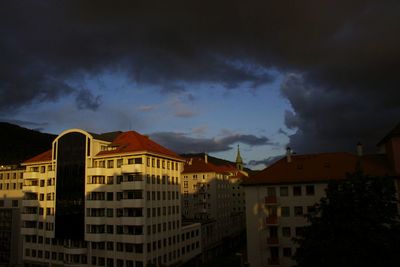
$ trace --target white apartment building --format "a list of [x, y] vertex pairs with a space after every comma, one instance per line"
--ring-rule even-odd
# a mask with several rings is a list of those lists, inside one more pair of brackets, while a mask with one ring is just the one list
[[[381, 176], [390, 175], [394, 177], [399, 177], [400, 171], [400, 126], [388, 135], [378, 144], [382, 149], [383, 154], [369, 155], [362, 155], [362, 147], [358, 145], [358, 155], [347, 153], [326, 153], [306, 155], [292, 155], [289, 148], [287, 156], [278, 161], [257, 174], [251, 177], [244, 182], [246, 197], [247, 250], [249, 267], [278, 266], [294, 266], [295, 262], [291, 259], [296, 249], [296, 245], [292, 242], [292, 238], [298, 235], [307, 222], [304, 216], [325, 194], [325, 189], [329, 180], [341, 180], [346, 178], [346, 173], [351, 173], [361, 169], [365, 173], [372, 176]], [[397, 178], [397, 189], [399, 189], [399, 183]]]
[[247, 174], [231, 165], [217, 165], [208, 161], [208, 154], [201, 155], [203, 156], [188, 157], [182, 173], [183, 180], [181, 185], [182, 197], [182, 212], [183, 218], [187, 220], [198, 221], [202, 223], [202, 241], [203, 253], [211, 255], [205, 255], [206, 258], [211, 258], [212, 254], [207, 251], [219, 246], [224, 238], [232, 238], [240, 234], [245, 228], [245, 215], [244, 190], [240, 184]]
[[22, 264], [22, 240], [20, 234], [21, 212], [21, 207], [23, 195], [22, 191], [23, 181], [23, 175], [24, 169], [17, 166], [0, 166], [0, 266], [17, 266]]
[[180, 265], [201, 253], [201, 239], [200, 224], [181, 225], [181, 199], [180, 195], [181, 173], [184, 161], [181, 157], [144, 136], [134, 131], [109, 133], [100, 135], [94, 134], [78, 129], [63, 131], [54, 141], [50, 150], [24, 162], [25, 169], [23, 189], [24, 193], [22, 222], [23, 248], [23, 258], [25, 266], [104, 266], [128, 267]]

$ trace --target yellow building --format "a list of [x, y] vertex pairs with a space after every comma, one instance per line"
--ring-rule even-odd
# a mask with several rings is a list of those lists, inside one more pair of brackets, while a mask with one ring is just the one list
[[22, 206], [22, 201], [23, 195], [22, 191], [23, 181], [23, 175], [24, 169], [18, 166], [0, 166], [0, 266], [17, 266], [22, 264], [22, 240], [20, 234], [20, 229]]
[[245, 229], [245, 200], [244, 190], [240, 184], [247, 177], [247, 173], [233, 165], [224, 163], [220, 165], [211, 163], [207, 154], [199, 154], [201, 155], [187, 157], [182, 174], [182, 178], [181, 190], [183, 194], [182, 199], [182, 213], [184, 220], [196, 221], [202, 223], [202, 245], [205, 260], [214, 256], [212, 250], [217, 248], [222, 245], [223, 240], [232, 239], [238, 237]]
[[76, 129], [63, 131], [54, 141], [50, 150], [22, 163], [26, 168], [24, 175], [24, 199], [22, 203], [24, 211], [21, 231], [24, 238], [23, 260], [26, 266], [96, 266], [139, 267], [151, 263], [157, 266], [166, 266], [183, 263], [201, 253], [200, 236], [200, 224], [183, 225], [181, 219], [181, 201], [180, 197], [181, 173], [184, 161], [180, 156], [154, 142], [147, 137], [133, 131], [108, 133], [99, 135]]

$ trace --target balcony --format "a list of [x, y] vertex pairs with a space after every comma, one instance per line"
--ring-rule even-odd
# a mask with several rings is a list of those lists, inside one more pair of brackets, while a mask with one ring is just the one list
[[145, 183], [141, 181], [130, 181], [128, 182], [122, 182], [121, 185], [121, 189], [124, 190], [144, 190], [145, 186]]
[[85, 241], [97, 242], [101, 242], [109, 240], [107, 238], [107, 235], [103, 233], [86, 233], [85, 236]]
[[85, 219], [85, 223], [88, 224], [98, 224], [96, 225], [102, 224], [106, 224], [107, 221], [106, 220], [107, 217], [103, 216], [104, 217], [94, 217], [86, 216]]
[[144, 225], [145, 222], [144, 217], [120, 217], [120, 224], [127, 225]]
[[138, 244], [145, 243], [145, 239], [143, 234], [141, 235], [134, 235], [122, 234], [117, 237], [119, 242], [128, 243]]
[[24, 181], [26, 179], [39, 179], [40, 177], [40, 172], [36, 171], [28, 171], [23, 173], [23, 177]]
[[137, 173], [142, 172], [142, 164], [125, 164], [121, 166], [121, 172], [124, 173]]
[[276, 216], [270, 216], [266, 218], [266, 225], [278, 225], [278, 217]]
[[279, 258], [268, 258], [268, 266], [280, 266], [280, 262]]
[[38, 215], [36, 214], [23, 213], [22, 215], [21, 213], [21, 220], [30, 221], [37, 221], [38, 219]]
[[35, 228], [21, 228], [21, 235], [36, 235], [37, 233], [37, 229]]
[[87, 168], [87, 176], [100, 176], [105, 175], [105, 171], [108, 169], [101, 167], [94, 167], [90, 168]]
[[145, 202], [144, 199], [121, 199], [121, 207], [143, 207], [145, 206]]
[[269, 196], [265, 197], [265, 204], [271, 205], [272, 204], [277, 204], [277, 197], [275, 196]]
[[39, 206], [39, 201], [37, 200], [22, 200], [22, 205], [25, 207], [35, 207]]
[[279, 245], [279, 241], [278, 237], [268, 237], [267, 240], [267, 244], [270, 245]]

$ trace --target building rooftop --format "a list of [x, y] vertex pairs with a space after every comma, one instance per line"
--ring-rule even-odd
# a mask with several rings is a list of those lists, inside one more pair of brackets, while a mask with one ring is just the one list
[[330, 180], [338, 180], [345, 179], [347, 173], [351, 173], [361, 169], [367, 175], [375, 176], [394, 175], [394, 173], [390, 167], [385, 155], [369, 155], [360, 157], [349, 153], [336, 152], [338, 153], [327, 153], [304, 155], [291, 155], [291, 160], [289, 163], [286, 156], [281, 159], [257, 174], [245, 180], [243, 184], [248, 186], [262, 184], [282, 184], [312, 182], [324, 182]]
[[[121, 154], [133, 152], [148, 152], [172, 157], [183, 160], [179, 155], [172, 151], [160, 145], [153, 141], [148, 137], [140, 134], [134, 131], [129, 131], [127, 132], [115, 132], [107, 133], [99, 135], [95, 134], [91, 134], [95, 139], [107, 141], [112, 137], [115, 137], [111, 141], [110, 145], [114, 149], [100, 152], [95, 156], [104, 156], [108, 155]], [[29, 163], [50, 161], [52, 158], [52, 151], [51, 149], [23, 162], [24, 163]]]
[[400, 137], [400, 123], [398, 123], [386, 136], [382, 138], [382, 140], [376, 145], [379, 146], [385, 143], [390, 139], [394, 137]]
[[235, 166], [228, 164], [221, 165], [217, 165], [208, 161], [208, 162], [205, 161], [205, 157], [203, 156], [198, 156], [196, 157], [188, 158], [184, 167], [183, 174], [188, 173], [209, 172], [213, 172], [221, 174], [230, 174], [231, 179], [232, 178], [241, 178], [246, 177], [246, 175], [239, 171]]
[[179, 159], [183, 159], [179, 155], [172, 151], [164, 147], [153, 141], [149, 137], [140, 134], [134, 131], [128, 131], [126, 132], [122, 132], [112, 141], [113, 142], [109, 145], [116, 148], [112, 150], [104, 151], [99, 152], [96, 156], [97, 156], [126, 153], [131, 152], [140, 152], [138, 151], [149, 152], [169, 156]]
[[52, 159], [52, 150], [50, 149], [29, 159], [23, 162], [24, 163], [44, 162], [51, 161]]

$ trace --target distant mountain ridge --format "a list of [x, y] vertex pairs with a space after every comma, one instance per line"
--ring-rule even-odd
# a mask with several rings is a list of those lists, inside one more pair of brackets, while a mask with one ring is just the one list
[[52, 142], [56, 137], [56, 135], [46, 133], [42, 133], [37, 131], [25, 128], [9, 123], [4, 122], [0, 122], [0, 165], [9, 165], [18, 164], [30, 158], [51, 148]]

